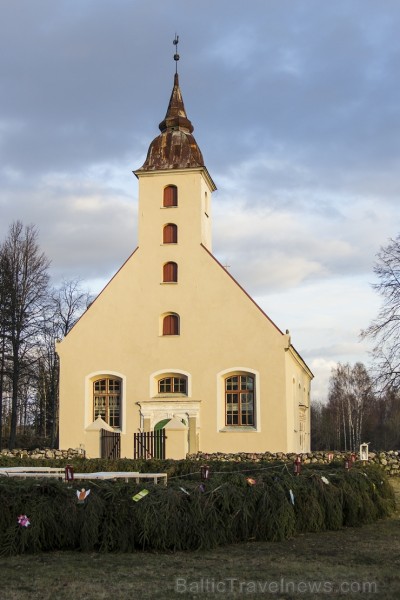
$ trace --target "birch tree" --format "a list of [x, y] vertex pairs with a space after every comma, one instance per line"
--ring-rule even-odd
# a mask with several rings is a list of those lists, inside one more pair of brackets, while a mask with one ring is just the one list
[[330, 387], [328, 401], [328, 405], [335, 414], [337, 421], [337, 440], [338, 448], [348, 451], [357, 451], [362, 440], [363, 428], [365, 414], [367, 410], [374, 401], [374, 396], [372, 388], [372, 381], [365, 367], [362, 363], [357, 363], [353, 366], [347, 363], [345, 364], [338, 363], [337, 367], [333, 369], [330, 381]]

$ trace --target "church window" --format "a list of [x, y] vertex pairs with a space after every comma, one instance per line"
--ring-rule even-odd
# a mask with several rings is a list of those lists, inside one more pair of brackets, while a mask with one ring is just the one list
[[226, 426], [255, 426], [254, 409], [254, 377], [250, 375], [233, 375], [225, 379], [225, 395], [226, 417]]
[[177, 187], [173, 185], [170, 185], [165, 188], [164, 187], [163, 202], [163, 206], [168, 208], [171, 207], [176, 207], [178, 204], [178, 192]]
[[168, 262], [164, 264], [163, 269], [163, 282], [177, 282], [178, 280], [178, 267], [177, 263], [173, 262]]
[[165, 377], [167, 378], [160, 379], [158, 383], [158, 392], [161, 394], [165, 393], [172, 394], [187, 394], [187, 382], [186, 378], [180, 377]]
[[116, 428], [120, 427], [120, 420], [121, 412], [120, 408], [121, 404], [121, 380], [119, 379], [108, 377], [104, 377], [93, 382], [93, 394], [94, 416], [94, 420], [99, 416], [107, 423], [111, 426]]
[[173, 243], [177, 243], [177, 235], [178, 233], [176, 224], [168, 223], [170, 224], [165, 225], [163, 231], [163, 243], [166, 244]]
[[179, 317], [176, 313], [172, 313], [167, 315], [163, 318], [163, 336], [172, 335], [179, 335], [180, 329]]

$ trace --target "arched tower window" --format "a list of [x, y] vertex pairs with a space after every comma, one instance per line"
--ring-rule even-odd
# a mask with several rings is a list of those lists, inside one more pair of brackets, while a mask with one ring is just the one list
[[178, 267], [177, 263], [173, 262], [168, 262], [163, 265], [163, 282], [177, 282], [178, 280]]
[[177, 239], [178, 235], [177, 225], [170, 223], [166, 225], [165, 224], [163, 231], [163, 243], [166, 244], [173, 243], [177, 243]]
[[167, 315], [163, 319], [163, 336], [172, 335], [179, 335], [180, 331], [180, 321], [179, 317], [176, 313], [172, 313]]
[[176, 186], [174, 185], [170, 185], [164, 188], [163, 199], [163, 206], [166, 207], [174, 207], [178, 206], [178, 190]]

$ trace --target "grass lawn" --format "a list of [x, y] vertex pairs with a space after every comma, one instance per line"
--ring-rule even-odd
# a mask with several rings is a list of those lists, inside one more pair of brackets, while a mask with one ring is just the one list
[[[351, 528], [315, 534], [307, 534], [281, 542], [249, 542], [202, 552], [165, 554], [136, 553], [132, 554], [86, 554], [70, 552], [12, 556], [0, 559], [0, 600], [71, 600], [76, 598], [121, 600], [183, 598], [275, 598], [284, 599], [355, 598], [400, 599], [400, 478], [391, 480], [397, 495], [397, 511], [392, 518], [359, 528]], [[309, 586], [319, 586], [321, 591], [312, 591]]]

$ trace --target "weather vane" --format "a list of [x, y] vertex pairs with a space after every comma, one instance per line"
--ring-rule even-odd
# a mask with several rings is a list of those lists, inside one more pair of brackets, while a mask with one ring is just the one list
[[180, 58], [179, 54], [178, 53], [178, 49], [179, 37], [176, 33], [175, 35], [175, 39], [173, 41], [174, 46], [176, 46], [176, 51], [174, 55], [174, 59], [176, 62], [176, 74], [177, 72], [177, 65]]

